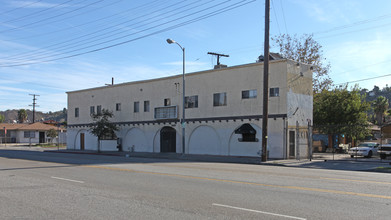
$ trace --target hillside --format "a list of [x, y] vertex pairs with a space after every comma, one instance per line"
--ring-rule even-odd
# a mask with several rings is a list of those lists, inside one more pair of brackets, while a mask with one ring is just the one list
[[[45, 113], [38, 111], [35, 112], [35, 121], [40, 121], [53, 120], [58, 122], [62, 122], [66, 121], [67, 116], [67, 112], [65, 108], [64, 110], [60, 111], [52, 112]], [[17, 121], [18, 117], [18, 113], [19, 109], [16, 109], [12, 110], [0, 111], [0, 115], [1, 114], [5, 116], [5, 118], [4, 122], [9, 123], [14, 123]], [[30, 110], [26, 109], [27, 114], [28, 116], [27, 118], [28, 122], [32, 122], [33, 116], [33, 112]]]

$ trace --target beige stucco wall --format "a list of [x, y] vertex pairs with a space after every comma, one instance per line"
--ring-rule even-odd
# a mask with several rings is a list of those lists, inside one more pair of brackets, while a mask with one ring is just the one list
[[[96, 106], [101, 104], [102, 108], [112, 110], [115, 116], [113, 120], [117, 122], [130, 121], [145, 121], [154, 120], [154, 108], [163, 106], [165, 98], [171, 98], [171, 105], [178, 106], [178, 117], [181, 118], [182, 100], [182, 75], [165, 78], [129, 83], [120, 84], [116, 85], [78, 91], [68, 93], [68, 124], [83, 124], [91, 122], [90, 111], [90, 106]], [[192, 108], [186, 109], [186, 118], [224, 117], [235, 116], [262, 115], [263, 71], [263, 63], [250, 64], [217, 70], [213, 70], [187, 74], [186, 77], [186, 96], [198, 95], [198, 108]], [[286, 91], [286, 76], [287, 64], [286, 60], [279, 60], [270, 63], [270, 75], [269, 84], [270, 88], [276, 87], [280, 87], [280, 97], [270, 97], [269, 108], [270, 114], [285, 114], [287, 110]], [[213, 94], [227, 92], [227, 106], [213, 107]], [[252, 90], [257, 89], [257, 99], [242, 99], [241, 94], [243, 90]], [[140, 102], [140, 112], [134, 113], [133, 108], [133, 104], [136, 100]], [[144, 101], [150, 101], [150, 112], [144, 112]], [[115, 103], [121, 103], [121, 111], [115, 111]], [[79, 118], [74, 118], [74, 112], [77, 106], [79, 109]]]

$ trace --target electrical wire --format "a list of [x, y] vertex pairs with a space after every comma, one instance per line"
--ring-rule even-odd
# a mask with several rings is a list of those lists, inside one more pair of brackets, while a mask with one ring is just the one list
[[68, 0], [59, 4], [56, 4], [50, 7], [48, 7], [39, 11], [34, 12], [23, 16], [21, 17], [16, 18], [9, 20], [5, 20], [7, 21], [0, 22], [0, 24], [13, 23], [11, 22], [19, 21], [32, 16], [37, 15], [42, 15], [42, 13], [64, 5], [74, 0]]
[[[208, 13], [186, 21], [164, 28], [155, 31], [151, 33], [147, 34], [127, 40], [105, 46], [102, 46], [98, 48], [85, 51], [77, 51], [73, 54], [68, 55], [64, 55], [56, 58], [49, 58], [49, 59], [32, 62], [23, 62], [23, 63], [0, 65], [0, 67], [8, 67], [21, 66], [39, 63], [49, 62], [78, 56], [99, 51], [118, 46], [132, 42], [138, 40], [170, 30], [202, 20], [237, 8], [251, 3], [257, 0], [248, 1], [244, 0], [213, 11]], [[188, 15], [180, 17], [182, 18], [177, 18], [175, 21], [194, 14], [198, 13], [200, 12], [195, 12]], [[146, 29], [142, 31], [144, 31], [161, 26], [161, 24]], [[172, 22], [172, 21], [163, 23], [166, 24]]]
[[[1, 33], [5, 33], [17, 30], [19, 30], [26, 27], [34, 26], [41, 23], [49, 20], [55, 18], [61, 17], [61, 16], [75, 12], [99, 3], [104, 1], [106, 0], [98, 0], [100, 1], [93, 2], [89, 4], [84, 5], [78, 8], [68, 11], [64, 12], [60, 14], [56, 15], [46, 18], [36, 21], [20, 26], [19, 26], [9, 29], [1, 31], [0, 32]], [[57, 22], [56, 20], [52, 21], [51, 21], [44, 24], [45, 25], [52, 23]]]
[[338, 83], [334, 85], [341, 85], [353, 83], [359, 82], [372, 80], [375, 79], [387, 77], [391, 76], [391, 74], [385, 74], [387, 75], [382, 75], [368, 78], [362, 79], [351, 81], [346, 82], [342, 83]]
[[14, 8], [10, 10], [2, 12], [0, 12], [0, 15], [3, 15], [8, 14], [17, 10], [25, 8], [36, 4], [44, 0], [37, 0], [39, 1], [32, 2], [28, 2], [25, 4], [19, 7]]
[[[147, 24], [144, 22], [150, 20], [151, 18], [148, 18], [142, 21], [137, 21], [138, 18], [145, 18], [144, 14], [141, 15], [133, 19], [114, 25], [116, 26], [112, 25], [108, 28], [122, 27], [121, 28], [117, 34], [116, 31], [112, 31], [106, 28], [103, 28], [87, 34], [80, 36], [58, 43], [56, 43], [40, 49], [34, 53], [30, 52], [21, 56], [16, 56], [6, 57], [5, 59], [13, 58], [13, 60], [19, 60], [23, 58], [27, 57], [31, 58], [37, 55], [43, 55], [53, 53], [45, 51], [48, 49], [54, 50], [54, 49], [58, 50], [63, 48], [68, 49], [74, 48], [80, 45], [85, 46], [85, 42], [89, 43], [93, 43], [99, 40], [103, 40], [120, 34], [128, 32], [127, 30], [123, 31], [121, 29], [123, 29], [125, 24], [134, 21], [136, 22], [130, 25], [124, 27], [129, 28], [137, 29]], [[177, 5], [177, 3], [172, 4], [165, 7], [157, 9], [148, 14], [155, 14], [158, 12], [166, 14], [171, 13], [171, 15], [162, 18], [160, 15], [156, 15], [152, 18], [157, 18], [151, 22], [147, 23], [148, 24], [154, 23], [154, 22], [166, 19], [168, 18], [190, 10], [195, 8], [195, 7], [179, 12], [177, 10], [196, 3], [201, 1], [196, 1], [198, 2], [193, 2], [184, 6], [180, 6], [169, 11], [163, 11], [169, 9], [173, 6]], [[98, 35], [92, 37], [81, 40], [80, 39], [87, 37], [96, 34]], [[197, 6], [205, 6], [205, 3], [202, 3]], [[138, 25], [136, 24], [142, 23], [143, 24], [135, 27], [132, 25]], [[70, 43], [73, 41], [79, 41], [75, 43]], [[100, 33], [104, 31], [108, 31], [105, 33]], [[92, 40], [97, 37], [99, 39]], [[104, 37], [108, 34], [109, 36]], [[43, 51], [44, 53], [38, 52]]]

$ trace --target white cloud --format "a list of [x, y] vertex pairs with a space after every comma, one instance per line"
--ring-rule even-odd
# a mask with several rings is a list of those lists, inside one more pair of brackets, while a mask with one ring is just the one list
[[17, 7], [30, 8], [49, 8], [57, 6], [58, 7], [69, 7], [69, 5], [68, 4], [64, 4], [60, 5], [57, 3], [51, 3], [32, 1], [9, 1], [8, 4], [10, 7], [19, 8]]

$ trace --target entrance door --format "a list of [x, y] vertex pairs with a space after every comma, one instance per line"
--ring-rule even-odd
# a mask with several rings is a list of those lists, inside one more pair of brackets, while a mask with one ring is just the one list
[[163, 127], [160, 132], [160, 152], [176, 152], [176, 131], [174, 128], [170, 127]]
[[84, 133], [80, 133], [80, 150], [84, 150], [85, 148], [85, 134]]
[[295, 155], [295, 131], [289, 131], [289, 156], [290, 156], [294, 157]]
[[45, 143], [45, 132], [39, 132], [39, 143]]

